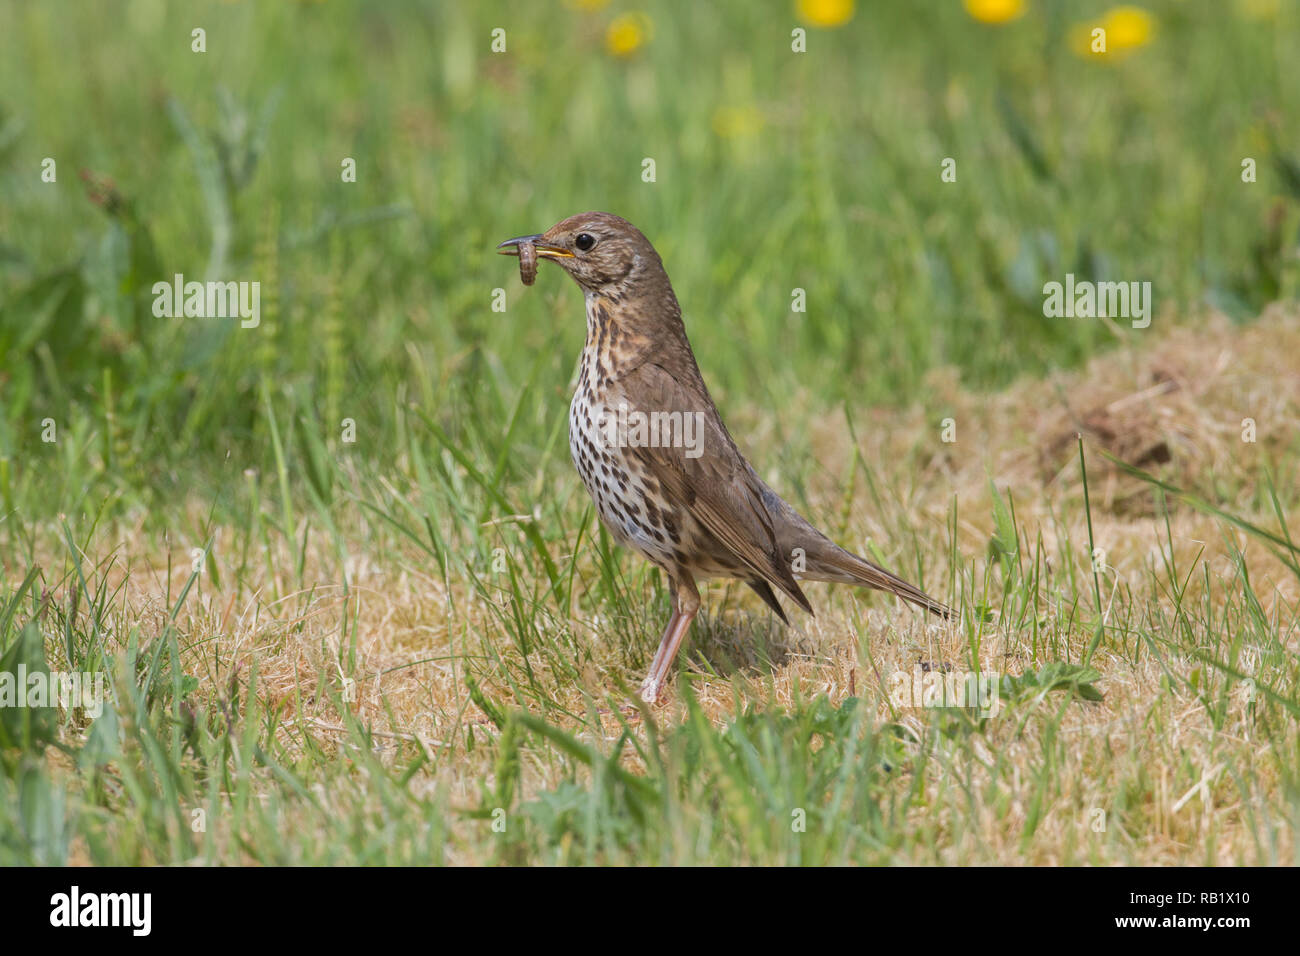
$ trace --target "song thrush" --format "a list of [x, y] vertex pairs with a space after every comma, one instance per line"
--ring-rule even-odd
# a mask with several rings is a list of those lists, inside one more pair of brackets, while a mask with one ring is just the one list
[[677, 300], [659, 255], [642, 233], [626, 220], [603, 212], [586, 212], [561, 221], [544, 233], [507, 240], [497, 247], [502, 254], [521, 255], [525, 281], [531, 282], [535, 256], [563, 267], [585, 294], [587, 330], [578, 385], [570, 407], [569, 433], [571, 456], [606, 528], [618, 540], [667, 572], [674, 608], [640, 693], [646, 702], [657, 701], [673, 659], [701, 604], [695, 580], [719, 577], [743, 580], [788, 624], [774, 588], [813, 613], [797, 579], [849, 583], [887, 591], [945, 618], [950, 610], [908, 582], [831, 542], [762, 481], [736, 446], [713, 403], [690, 346]]

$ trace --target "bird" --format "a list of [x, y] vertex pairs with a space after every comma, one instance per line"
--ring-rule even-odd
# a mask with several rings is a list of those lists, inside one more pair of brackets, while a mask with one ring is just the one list
[[661, 702], [671, 665], [702, 604], [696, 581], [721, 578], [744, 581], [786, 625], [790, 624], [777, 592], [811, 615], [814, 610], [798, 581], [805, 580], [852, 584], [889, 592], [945, 620], [952, 610], [902, 578], [831, 541], [766, 484], [738, 448], [713, 401], [688, 340], [682, 312], [662, 260], [649, 240], [629, 221], [607, 212], [589, 211], [566, 218], [542, 233], [515, 237], [498, 244], [498, 253], [521, 256], [521, 273], [528, 282], [540, 260], [560, 266], [581, 289], [585, 300], [586, 338], [569, 415], [569, 449], [578, 474], [611, 536], [661, 569], [667, 577], [673, 609], [638, 696], [649, 705]]

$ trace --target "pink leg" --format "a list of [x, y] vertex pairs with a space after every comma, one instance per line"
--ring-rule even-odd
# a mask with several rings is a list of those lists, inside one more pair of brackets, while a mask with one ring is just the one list
[[694, 584], [689, 578], [683, 577], [678, 584], [675, 580], [674, 610], [666, 628], [648, 674], [640, 688], [640, 698], [647, 703], [655, 703], [659, 698], [669, 670], [683, 640], [700, 606], [699, 596]]
[[659, 673], [663, 665], [664, 658], [667, 653], [683, 616], [674, 608], [663, 634], [655, 655], [650, 666], [648, 673], [652, 675]]

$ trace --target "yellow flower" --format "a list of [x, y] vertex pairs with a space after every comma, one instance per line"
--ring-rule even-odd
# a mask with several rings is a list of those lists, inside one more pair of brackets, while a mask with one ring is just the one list
[[1107, 48], [1119, 51], [1135, 49], [1145, 45], [1150, 41], [1154, 28], [1154, 17], [1143, 9], [1133, 6], [1122, 6], [1114, 8], [1107, 13], [1103, 25], [1107, 32]]
[[630, 57], [650, 40], [652, 32], [652, 25], [648, 16], [640, 11], [618, 16], [611, 22], [606, 32], [605, 44], [607, 50], [611, 55], [622, 58]]
[[973, 18], [981, 22], [989, 24], [1003, 24], [1022, 16], [1026, 9], [1026, 0], [963, 0], [966, 11]]
[[853, 17], [855, 10], [855, 0], [797, 0], [797, 14], [804, 21], [816, 27], [825, 28], [834, 28], [844, 25]]
[[[1133, 6], [1119, 6], [1107, 11], [1100, 24], [1079, 24], [1074, 27], [1070, 35], [1070, 44], [1075, 53], [1085, 57], [1108, 57], [1121, 56], [1146, 45], [1152, 40], [1155, 30], [1155, 18], [1144, 9]], [[1103, 36], [1096, 33], [1099, 27], [1104, 33], [1104, 49], [1102, 42]]]

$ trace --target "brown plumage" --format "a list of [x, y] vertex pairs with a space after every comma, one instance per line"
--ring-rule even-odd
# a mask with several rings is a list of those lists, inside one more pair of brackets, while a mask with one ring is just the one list
[[657, 701], [674, 657], [700, 605], [696, 579], [720, 577], [744, 580], [788, 624], [776, 590], [812, 614], [798, 579], [856, 584], [887, 591], [945, 618], [949, 609], [906, 581], [831, 542], [761, 480], [735, 445], [704, 384], [687, 337], [678, 303], [661, 260], [649, 241], [629, 222], [604, 212], [586, 212], [562, 221], [544, 233], [507, 240], [498, 247], [503, 254], [533, 253], [562, 267], [581, 287], [586, 301], [587, 333], [578, 386], [570, 408], [570, 449], [576, 467], [609, 533], [663, 569], [669, 578], [675, 608], [640, 694], [645, 701]]

